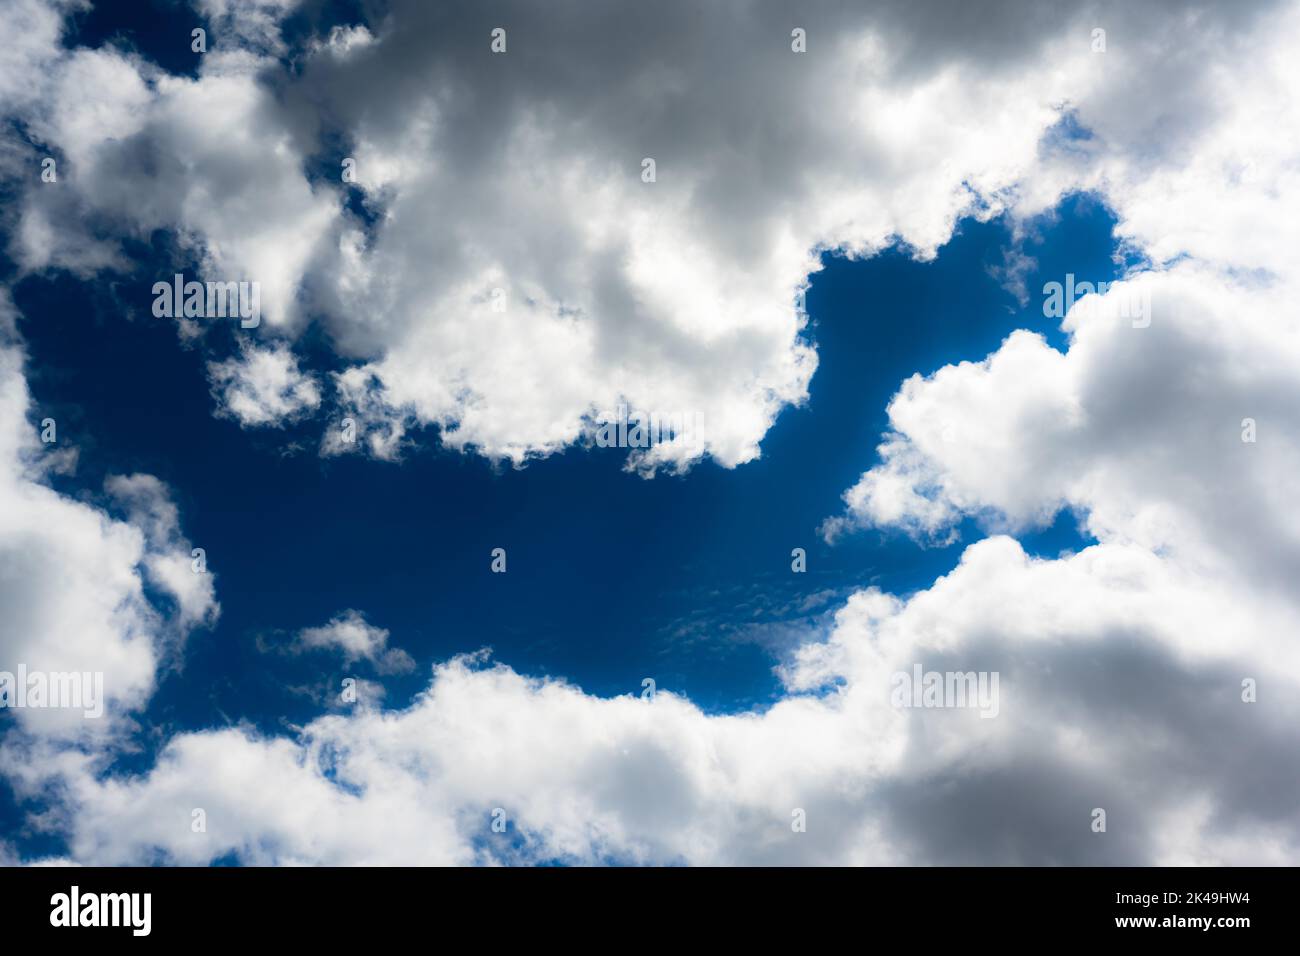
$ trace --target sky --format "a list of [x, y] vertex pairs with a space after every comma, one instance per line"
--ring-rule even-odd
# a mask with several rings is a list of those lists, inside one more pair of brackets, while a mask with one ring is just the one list
[[[1297, 466], [1300, 462], [1300, 328], [1294, 307], [1296, 156], [1293, 4], [1005, 4], [984, 12], [940, 4], [670, 5], [331, 3], [254, 0], [89, 4], [4, 0], [6, 22], [21, 24], [0, 65], [0, 670], [100, 674], [104, 713], [12, 704], [0, 710], [0, 863], [207, 864], [1294, 864], [1300, 844]], [[158, 315], [155, 281], [256, 282], [258, 319]], [[698, 438], [639, 449], [600, 447], [598, 419], [617, 406], [698, 416]], [[992, 708], [893, 692], [912, 669], [997, 678]], [[1051, 289], [1094, 285], [1054, 310]]]

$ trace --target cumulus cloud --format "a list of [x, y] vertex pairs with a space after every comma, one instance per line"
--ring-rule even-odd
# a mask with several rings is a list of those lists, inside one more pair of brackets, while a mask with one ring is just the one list
[[[1255, 28], [1220, 34], [1199, 21], [1160, 68], [1180, 78], [1175, 95], [1123, 99], [1160, 39], [1153, 33], [1125, 37], [1141, 46], [1097, 64], [1109, 82], [1070, 103], [1069, 122], [1086, 133], [1065, 149], [1047, 148], [1019, 188], [1018, 212], [1028, 214], [1049, 208], [1071, 189], [1098, 189], [1118, 216], [1117, 239], [1143, 262], [1124, 282], [1073, 303], [1062, 324], [1070, 343], [1064, 354], [1027, 332], [1015, 332], [992, 356], [909, 378], [889, 407], [891, 429], [878, 450], [880, 459], [846, 495], [847, 511], [822, 527], [829, 538], [859, 526], [899, 527], [921, 538], [946, 536], [963, 516], [977, 516], [990, 528], [1018, 530], [1044, 523], [1065, 507], [1077, 510], [1097, 537], [1140, 541], [1151, 548], [1224, 549], [1235, 566], [1258, 572], [1289, 567], [1297, 529], [1266, 474], [1281, 475], [1297, 453], [1293, 407], [1298, 343], [1292, 302], [1300, 279], [1288, 250], [1295, 243], [1296, 147], [1278, 143], [1268, 124], [1291, 129], [1300, 123], [1288, 36], [1300, 21], [1300, 11], [1290, 5], [1269, 12], [1267, 23], [1245, 18]], [[1251, 409], [1266, 410], [1272, 439], [1267, 447], [1241, 443], [1245, 419], [1258, 417]], [[1213, 61], [1248, 49], [1252, 63], [1226, 90]], [[1264, 546], [1255, 552], [1248, 543], [1256, 533]]]
[[[1219, 574], [1280, 585], [1300, 570], [1300, 531], [1283, 478], [1300, 466], [1300, 329], [1289, 306], [1295, 285], [1235, 282], [1216, 269], [1186, 262], [1166, 272], [1144, 274], [1079, 303], [1065, 317], [1069, 351], [1059, 353], [1034, 334], [1016, 331], [986, 360], [945, 367], [929, 377], [911, 377], [888, 407], [892, 434], [881, 447], [881, 459], [846, 495], [849, 523], [903, 528], [922, 535], [940, 533], [968, 514], [1013, 531], [1047, 523], [1064, 507], [1081, 513], [1087, 532], [1100, 541], [1131, 542]], [[1151, 302], [1151, 325], [1137, 328], [1122, 305], [1135, 296]]]
[[[285, 76], [269, 38], [286, 3], [211, 3], [203, 9], [226, 29], [194, 79], [170, 76], [132, 56], [108, 49], [53, 54], [44, 105], [22, 111], [37, 137], [61, 151], [69, 166], [64, 190], [28, 190], [17, 244], [26, 267], [109, 268], [117, 261], [92, 225], [107, 221], [138, 234], [164, 227], [217, 279], [260, 281], [271, 325], [301, 330], [309, 302], [352, 367], [339, 390], [368, 438], [360, 447], [390, 458], [412, 424], [437, 424], [443, 444], [518, 463], [579, 441], [599, 411], [624, 403], [659, 415], [700, 415], [704, 453], [728, 467], [752, 460], [780, 409], [803, 402], [817, 361], [796, 299], [825, 248], [862, 256], [898, 242], [931, 257], [962, 215], [989, 216], [1023, 202], [1042, 202], [1085, 173], [1058, 163], [1045, 173], [1039, 144], [1067, 103], [1103, 120], [1137, 64], [1182, 78], [1196, 66], [1190, 54], [1153, 61], [1125, 44], [1152, 34], [1164, 11], [1104, 5], [1087, 12], [1015, 4], [965, 24], [959, 36], [927, 5], [888, 5], [869, 10], [817, 4], [802, 13], [809, 52], [791, 51], [789, 14], [779, 3], [747, 3], [742, 14], [690, 4], [593, 11], [581, 5], [504, 4], [487, 16], [472, 6], [394, 2], [381, 20], [341, 28], [306, 45], [300, 72]], [[644, 472], [690, 466], [702, 450], [677, 442], [633, 452], [629, 465]], [[1180, 45], [1206, 52], [1226, 28], [1211, 5], [1178, 34]], [[1090, 30], [1103, 14], [1114, 37], [1104, 63], [1090, 49]], [[1146, 136], [1158, 120], [1131, 117], [1114, 135]], [[1210, 107], [1188, 98], [1179, 128], [1202, 121]], [[325, 159], [341, 176], [318, 182], [306, 170]], [[507, 50], [491, 53], [489, 30], [507, 24]], [[646, 158], [656, 161], [654, 182], [642, 180]], [[348, 195], [359, 197], [365, 216], [348, 212]], [[342, 160], [351, 160], [355, 181], [342, 182]], [[1031, 172], [1052, 186], [1025, 186]], [[339, 140], [348, 155], [327, 156]]]
[[320, 389], [311, 375], [301, 371], [298, 361], [286, 345], [280, 344], [269, 348], [248, 347], [238, 356], [222, 362], [208, 363], [208, 373], [221, 412], [247, 426], [281, 425], [319, 406], [321, 401]]
[[[1013, 182], [1054, 111], [1026, 87], [956, 69], [904, 90], [878, 26], [822, 10], [813, 17], [814, 56], [791, 53], [787, 15], [758, 3], [742, 17], [677, 5], [647, 9], [540, 11], [524, 3], [493, 12], [509, 33], [506, 54], [488, 53], [488, 21], [466, 9], [396, 4], [373, 42], [342, 57], [323, 51], [307, 65], [303, 85], [330, 96], [356, 163], [357, 184], [377, 221], [344, 228], [340, 238], [337, 281], [322, 291], [340, 347], [370, 359], [364, 419], [391, 433], [392, 423], [437, 423], [444, 443], [517, 462], [577, 441], [600, 410], [622, 403], [651, 412], [699, 414], [705, 452], [727, 467], [757, 458], [760, 440], [782, 407], [803, 402], [816, 362], [796, 300], [823, 247], [868, 253], [901, 238], [926, 256], [948, 237], [955, 219]], [[634, 454], [632, 465], [644, 471], [688, 465], [700, 452], [678, 444]], [[1022, 107], [994, 115], [980, 105], [1011, 95]], [[642, 180], [644, 159], [655, 160], [655, 181]]]
[[[306, 268], [337, 214], [337, 198], [313, 188], [303, 174], [304, 155], [296, 132], [258, 76], [269, 60], [237, 45], [205, 55], [198, 78], [170, 75], [134, 54], [110, 48], [45, 51], [46, 71], [26, 79], [40, 93], [33, 103], [5, 105], [25, 126], [36, 147], [27, 158], [30, 187], [23, 192], [20, 224], [10, 245], [14, 258], [28, 271], [56, 266], [87, 275], [104, 268], [127, 269], [119, 245], [123, 238], [147, 239], [154, 230], [168, 230], [175, 240], [178, 263], [195, 258], [205, 280], [258, 282], [264, 318], [270, 327], [301, 325], [298, 297]], [[43, 150], [52, 152], [58, 163], [58, 183], [41, 183], [36, 175]], [[170, 275], [136, 277], [144, 285]]]

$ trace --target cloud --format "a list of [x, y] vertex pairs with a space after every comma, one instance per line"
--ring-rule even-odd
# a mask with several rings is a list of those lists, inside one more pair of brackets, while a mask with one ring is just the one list
[[399, 648], [388, 648], [389, 631], [367, 623], [362, 612], [350, 609], [336, 616], [324, 626], [304, 629], [298, 633], [293, 646], [299, 652], [314, 650], [340, 651], [346, 665], [362, 660], [370, 662], [380, 674], [409, 673], [416, 666], [409, 654]]
[[[927, 256], [948, 237], [956, 217], [977, 207], [976, 190], [994, 197], [1033, 156], [1038, 133], [1054, 114], [1032, 91], [956, 69], [904, 91], [893, 84], [894, 63], [873, 24], [819, 10], [810, 54], [792, 53], [787, 15], [758, 3], [742, 19], [685, 5], [556, 17], [520, 3], [494, 11], [492, 22], [466, 10], [397, 3], [372, 42], [343, 59], [322, 51], [304, 69], [304, 86], [331, 98], [373, 224], [346, 224], [339, 245], [338, 279], [320, 291], [341, 349], [371, 359], [361, 368], [373, 385], [356, 417], [385, 431], [434, 422], [445, 444], [517, 463], [579, 441], [594, 414], [620, 403], [661, 413], [699, 413], [707, 455], [729, 467], [757, 458], [762, 437], [783, 406], [803, 403], [816, 362], [796, 300], [823, 247], [869, 253], [900, 238]], [[658, 446], [630, 462], [641, 471], [688, 466], [699, 453], [684, 446]], [[508, 27], [507, 53], [489, 53], [489, 29], [499, 21]], [[994, 115], [981, 104], [1007, 96], [1023, 98], [1022, 107]], [[646, 157], [655, 159], [655, 182], [641, 179]], [[994, 140], [1004, 161], [989, 163]], [[835, 80], [855, 76], [856, 90]]]
[[268, 348], [246, 347], [239, 356], [220, 362], [209, 363], [208, 372], [214, 394], [222, 413], [234, 418], [244, 426], [280, 426], [318, 407], [321, 401], [320, 390], [312, 376], [301, 371], [298, 361], [286, 345], [281, 344]]
[[[260, 281], [270, 327], [296, 335], [313, 311], [351, 368], [339, 374], [343, 413], [357, 418], [364, 451], [391, 458], [414, 425], [436, 424], [443, 444], [518, 464], [582, 440], [594, 415], [621, 402], [653, 413], [700, 415], [705, 454], [728, 468], [757, 458], [762, 437], [783, 408], [804, 403], [817, 361], [797, 299], [825, 249], [865, 256], [898, 242], [929, 258], [963, 217], [1050, 204], [1063, 188], [1150, 164], [1153, 130], [1178, 131], [1177, 145], [1214, 120], [1215, 100], [1181, 96], [1161, 115], [1123, 95], [1138, 68], [1156, 84], [1213, 76], [1204, 63], [1231, 57], [1258, 14], [1247, 4], [1230, 20], [1213, 5], [1193, 8], [1170, 35], [1167, 7], [1006, 5], [954, 28], [930, 4], [851, 9], [822, 4], [800, 12], [809, 52], [792, 51], [790, 14], [778, 3], [747, 3], [742, 14], [685, 3], [601, 11], [510, 2], [491, 11], [397, 1], [382, 18], [309, 40], [293, 73], [277, 59], [279, 3], [205, 3], [204, 10], [225, 27], [194, 79], [170, 76], [135, 57], [109, 49], [49, 53], [44, 106], [18, 105], [38, 139], [61, 151], [69, 169], [60, 189], [27, 189], [17, 249], [27, 268], [107, 269], [118, 264], [105, 230], [140, 235], [166, 228], [213, 279]], [[1084, 168], [1040, 149], [1066, 104], [1115, 139], [1114, 158]], [[630, 469], [688, 468], [702, 452], [679, 442], [631, 452]], [[1154, 57], [1135, 41], [1155, 34], [1184, 53]], [[1108, 53], [1092, 53], [1090, 35], [1100, 17], [1111, 29]], [[491, 53], [490, 29], [507, 26], [507, 51]], [[655, 159], [655, 182], [642, 181], [643, 158]], [[343, 182], [343, 159], [352, 159], [356, 182]]]
[[[986, 360], [944, 367], [929, 377], [911, 377], [889, 405], [891, 433], [880, 449], [881, 459], [846, 495], [849, 524], [902, 528], [921, 535], [941, 534], [964, 515], [978, 516], [989, 526], [1019, 530], [1049, 523], [1061, 508], [1081, 513], [1087, 532], [1100, 541], [1133, 543], [1214, 573], [1280, 587], [1300, 570], [1300, 525], [1287, 501], [1285, 476], [1300, 466], [1300, 331], [1291, 309], [1295, 285], [1236, 281], [1216, 269], [1186, 261], [1168, 271], [1141, 275], [1074, 306], [1063, 321], [1071, 342], [1062, 354], [1031, 333], [1016, 331]], [[1136, 328], [1124, 305], [1136, 297], [1150, 301], [1151, 325]]]
[[13, 34], [0, 52], [0, 100], [6, 111], [28, 108], [39, 98], [40, 88], [33, 80], [42, 76], [57, 55], [59, 41], [63, 31], [64, 13], [74, 7], [70, 4], [47, 3], [40, 0], [14, 0], [6, 6], [6, 15]]
[[284, 47], [280, 32], [280, 21], [298, 5], [298, 0], [196, 0], [195, 6], [216, 27], [212, 41], [220, 48], [228, 44], [236, 50], [255, 50], [261, 53], [283, 53]]
[[[20, 223], [10, 249], [22, 268], [32, 271], [57, 266], [85, 275], [104, 268], [128, 269], [119, 245], [124, 238], [148, 239], [154, 230], [169, 230], [175, 241], [177, 264], [196, 258], [204, 280], [258, 282], [264, 317], [269, 328], [302, 325], [298, 297], [305, 272], [319, 244], [325, 242], [337, 211], [337, 198], [315, 190], [302, 173], [304, 157], [295, 132], [258, 76], [271, 60], [235, 48], [205, 54], [198, 78], [170, 75], [136, 55], [108, 48], [45, 51], [46, 71], [30, 80], [42, 95], [28, 106], [18, 102], [16, 112], [36, 146], [28, 157]], [[39, 157], [44, 150], [57, 154], [59, 177], [53, 184], [39, 181]], [[143, 286], [172, 275], [136, 277]]]
[[[177, 863], [204, 863], [233, 852], [249, 863], [359, 864], [512, 862], [863, 863], [1254, 863], [1290, 861], [1297, 851], [1296, 670], [1274, 657], [1279, 635], [1297, 624], [1295, 610], [1241, 605], [1233, 591], [1188, 580], [1181, 568], [1136, 546], [1097, 545], [1064, 561], [1031, 560], [1012, 539], [997, 537], [971, 546], [954, 572], [907, 601], [865, 590], [843, 607], [829, 642], [805, 647], [786, 674], [788, 695], [765, 712], [711, 717], [675, 693], [599, 699], [561, 681], [531, 679], [478, 658], [457, 658], [436, 668], [429, 689], [403, 711], [368, 709], [319, 717], [294, 737], [269, 737], [241, 728], [177, 735], [144, 776], [96, 780], [74, 763], [61, 768], [70, 793], [73, 858], [111, 864], [152, 860], [157, 850]], [[896, 709], [890, 702], [890, 675], [918, 663], [929, 669], [1000, 671], [1001, 699], [997, 720], [963, 709]], [[517, 840], [492, 834], [491, 813], [503, 808]], [[208, 810], [208, 833], [191, 834], [188, 813], [196, 805]], [[1244, 676], [1260, 680], [1259, 704], [1240, 700]], [[1108, 832], [1091, 832], [1092, 810], [1108, 810]], [[807, 832], [791, 830], [793, 810], [806, 811]]]
[[214, 624], [220, 609], [215, 597], [214, 575], [206, 570], [206, 556], [201, 563], [203, 570], [197, 570], [195, 550], [180, 531], [178, 510], [170, 499], [166, 486], [152, 475], [136, 474], [129, 476], [112, 475], [105, 481], [105, 489], [114, 501], [124, 506], [130, 523], [144, 532], [148, 553], [141, 564], [150, 583], [175, 600], [174, 620], [183, 629]]

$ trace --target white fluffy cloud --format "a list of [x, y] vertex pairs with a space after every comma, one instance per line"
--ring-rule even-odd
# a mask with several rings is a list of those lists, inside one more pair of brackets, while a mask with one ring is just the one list
[[321, 399], [320, 390], [312, 376], [301, 371], [298, 361], [286, 345], [281, 344], [268, 348], [246, 347], [242, 354], [222, 362], [209, 363], [208, 371], [214, 394], [222, 411], [247, 426], [281, 425], [291, 419], [319, 406]]
[[[374, 41], [343, 56], [323, 49], [308, 64], [304, 81], [332, 98], [356, 163], [357, 185], [378, 217], [372, 227], [345, 227], [340, 238], [338, 280], [322, 293], [343, 349], [375, 357], [362, 368], [371, 386], [358, 416], [388, 433], [397, 422], [438, 423], [444, 443], [516, 462], [575, 442], [593, 417], [623, 401], [635, 410], [701, 415], [706, 453], [728, 467], [752, 460], [778, 411], [805, 400], [816, 362], [795, 300], [824, 247], [866, 254], [901, 239], [926, 256], [947, 239], [959, 214], [992, 209], [1029, 163], [1065, 89], [1052, 74], [1030, 81], [955, 63], [916, 82], [899, 81], [909, 67], [886, 43], [882, 24], [816, 11], [808, 54], [791, 53], [787, 15], [757, 3], [744, 16], [677, 5], [556, 16], [521, 3], [493, 13], [508, 29], [507, 53], [491, 55], [486, 21], [458, 14], [449, 26], [427, 5], [398, 4]], [[632, 461], [643, 470], [688, 464], [699, 451], [682, 445], [657, 447]], [[1056, 52], [1069, 60], [1087, 55], [1062, 43]], [[655, 182], [641, 178], [645, 158], [655, 161]]]
[[[1068, 350], [1061, 354], [1027, 331], [1014, 333], [990, 356], [908, 379], [889, 407], [891, 431], [879, 448], [880, 459], [846, 494], [847, 511], [823, 527], [829, 537], [856, 526], [899, 527], [921, 537], [945, 536], [963, 516], [975, 516], [994, 529], [1018, 530], [1044, 523], [1065, 507], [1080, 512], [1090, 533], [1104, 541], [1129, 541], [1225, 572], [1282, 579], [1295, 570], [1300, 530], [1283, 490], [1300, 454], [1300, 421], [1295, 414], [1300, 332], [1293, 305], [1300, 283], [1293, 254], [1300, 212], [1295, 181], [1300, 149], [1274, 131], [1300, 127], [1300, 79], [1289, 66], [1300, 10], [1293, 4], [1245, 19], [1254, 28], [1225, 34], [1198, 22], [1155, 67], [1179, 78], [1170, 96], [1125, 96], [1155, 55], [1161, 36], [1125, 36], [1098, 59], [1098, 72], [1109, 79], [1090, 96], [1070, 101], [1070, 115], [1088, 134], [1065, 147], [1045, 149], [1033, 174], [1020, 183], [1018, 211], [1028, 214], [1050, 207], [1069, 189], [1099, 189], [1116, 213], [1120, 241], [1147, 263], [1103, 295], [1083, 298], [1065, 316]], [[1236, 56], [1251, 63], [1227, 79], [1219, 58]], [[1255, 421], [1261, 441], [1243, 444], [1244, 419]]]
[[[1064, 320], [1071, 341], [1064, 355], [1026, 331], [1015, 332], [986, 360], [945, 367], [931, 376], [910, 378], [889, 406], [892, 434], [881, 447], [882, 461], [849, 490], [847, 523], [906, 529], [924, 535], [941, 534], [963, 515], [978, 516], [990, 525], [1018, 530], [1049, 522], [1061, 508], [1078, 512], [1091, 535], [1104, 542], [1134, 543], [1193, 567], [1251, 582], [1283, 583], [1300, 570], [1300, 523], [1291, 506], [1288, 478], [1300, 465], [1300, 327], [1291, 308], [1293, 283], [1238, 282], [1218, 270], [1186, 262], [1164, 272], [1143, 274], [1075, 306]], [[1151, 301], [1151, 325], [1136, 328], [1120, 305], [1132, 296]], [[827, 529], [841, 531], [847, 522], [842, 518]]]
[[[803, 402], [817, 361], [795, 300], [825, 248], [866, 255], [899, 241], [928, 257], [948, 238], [958, 216], [1002, 211], [1039, 160], [1039, 141], [1066, 104], [1110, 96], [1117, 76], [1089, 48], [1093, 16], [1063, 13], [1051, 31], [1027, 42], [1028, 10], [1005, 10], [964, 39], [985, 56], [963, 54], [942, 23], [904, 8], [844, 11], [829, 5], [805, 11], [808, 53], [791, 51], [789, 14], [774, 3], [749, 3], [742, 15], [687, 3], [600, 11], [509, 3], [493, 13], [509, 32], [507, 52], [491, 54], [488, 22], [468, 8], [398, 2], [383, 21], [309, 45], [300, 76], [280, 77], [271, 37], [279, 3], [207, 4], [207, 12], [223, 25], [195, 80], [173, 76], [112, 50], [79, 50], [55, 58], [46, 94], [27, 118], [37, 137], [67, 157], [62, 189], [29, 189], [18, 235], [19, 259], [28, 267], [108, 268], [117, 260], [89, 225], [107, 220], [138, 234], [169, 227], [215, 279], [260, 281], [270, 324], [300, 330], [310, 304], [366, 386], [362, 395], [340, 378], [340, 398], [376, 438], [362, 446], [389, 455], [410, 423], [437, 423], [444, 444], [516, 462], [573, 444], [598, 414], [622, 402], [648, 413], [700, 415], [705, 453], [729, 467], [757, 458], [760, 441], [782, 407]], [[327, 157], [326, 134], [345, 141], [356, 183], [310, 181], [305, 168]], [[634, 468], [686, 467], [701, 451], [677, 442], [633, 454]], [[1146, 14], [1114, 11], [1114, 42], [1150, 28]], [[346, 194], [358, 192], [370, 215], [365, 222], [344, 211]], [[656, 161], [656, 181], [641, 178], [645, 158]]]
[[[21, 219], [10, 249], [19, 264], [30, 271], [55, 266], [86, 274], [107, 268], [127, 269], [115, 238], [148, 238], [153, 229], [171, 230], [182, 256], [197, 258], [203, 280], [259, 282], [263, 316], [269, 327], [295, 327], [303, 324], [298, 299], [305, 272], [338, 213], [338, 197], [312, 188], [304, 176], [301, 144], [258, 76], [267, 61], [237, 47], [209, 52], [197, 79], [169, 75], [133, 54], [107, 49], [47, 50], [45, 70], [26, 77], [39, 94], [31, 103], [4, 104], [26, 127], [38, 147], [28, 155]], [[58, 181], [40, 182], [40, 158], [51, 154], [57, 161]], [[172, 275], [136, 277], [143, 286]]]
[[[1211, 6], [1171, 31], [1165, 11], [1106, 5], [1056, 15], [1013, 6], [968, 27], [960, 42], [933, 9], [886, 6], [874, 11], [814, 6], [803, 13], [809, 52], [791, 52], [789, 15], [775, 3], [749, 3], [742, 17], [685, 4], [595, 12], [509, 4], [493, 12], [509, 33], [506, 53], [490, 53], [487, 21], [467, 10], [398, 2], [371, 30], [344, 28], [308, 47], [301, 75], [275, 84], [278, 20], [292, 4], [211, 2], [202, 6], [217, 28], [196, 80], [170, 76], [135, 57], [110, 50], [56, 51], [52, 15], [24, 5], [36, 39], [11, 52], [7, 85], [34, 62], [39, 98], [14, 102], [36, 137], [67, 160], [60, 189], [28, 189], [15, 245], [28, 269], [57, 265], [84, 272], [123, 266], [103, 223], [138, 234], [169, 227], [213, 279], [259, 281], [270, 324], [300, 330], [309, 303], [355, 368], [338, 378], [338, 397], [368, 436], [360, 447], [391, 458], [411, 423], [438, 423], [444, 444], [518, 462], [576, 442], [594, 417], [622, 402], [648, 413], [700, 415], [706, 453], [728, 467], [756, 458], [761, 439], [782, 407], [803, 402], [817, 361], [795, 301], [824, 248], [867, 255], [896, 241], [931, 256], [961, 215], [1045, 208], [1070, 186], [1102, 187], [1126, 208], [1123, 231], [1162, 257], [1172, 256], [1162, 218], [1188, 214], [1168, 193], [1240, 174], [1281, 189], [1293, 174], [1283, 147], [1243, 133], [1293, 117], [1293, 105], [1222, 119], [1214, 64], [1235, 62], [1253, 37], [1251, 9], [1231, 23]], [[1093, 147], [1044, 155], [1041, 139], [1068, 108], [1101, 138]], [[326, 154], [324, 133], [346, 141], [357, 182], [312, 182], [305, 169]], [[1266, 88], [1287, 52], [1275, 48], [1241, 83], [1250, 102], [1289, 102]], [[677, 442], [634, 453], [633, 467], [687, 466], [701, 450]], [[1214, 220], [1240, 227], [1253, 207], [1244, 194], [1215, 202]], [[1137, 101], [1126, 93], [1143, 76], [1181, 92]], [[357, 191], [371, 215], [365, 223], [345, 211], [345, 194]], [[1276, 260], [1276, 244], [1254, 241], [1250, 265]], [[1110, 30], [1107, 53], [1092, 52], [1091, 30], [1103, 21]], [[643, 158], [656, 160], [656, 182], [642, 181]], [[1198, 158], [1171, 170], [1176, 150]], [[1165, 175], [1146, 176], [1155, 157]]]

